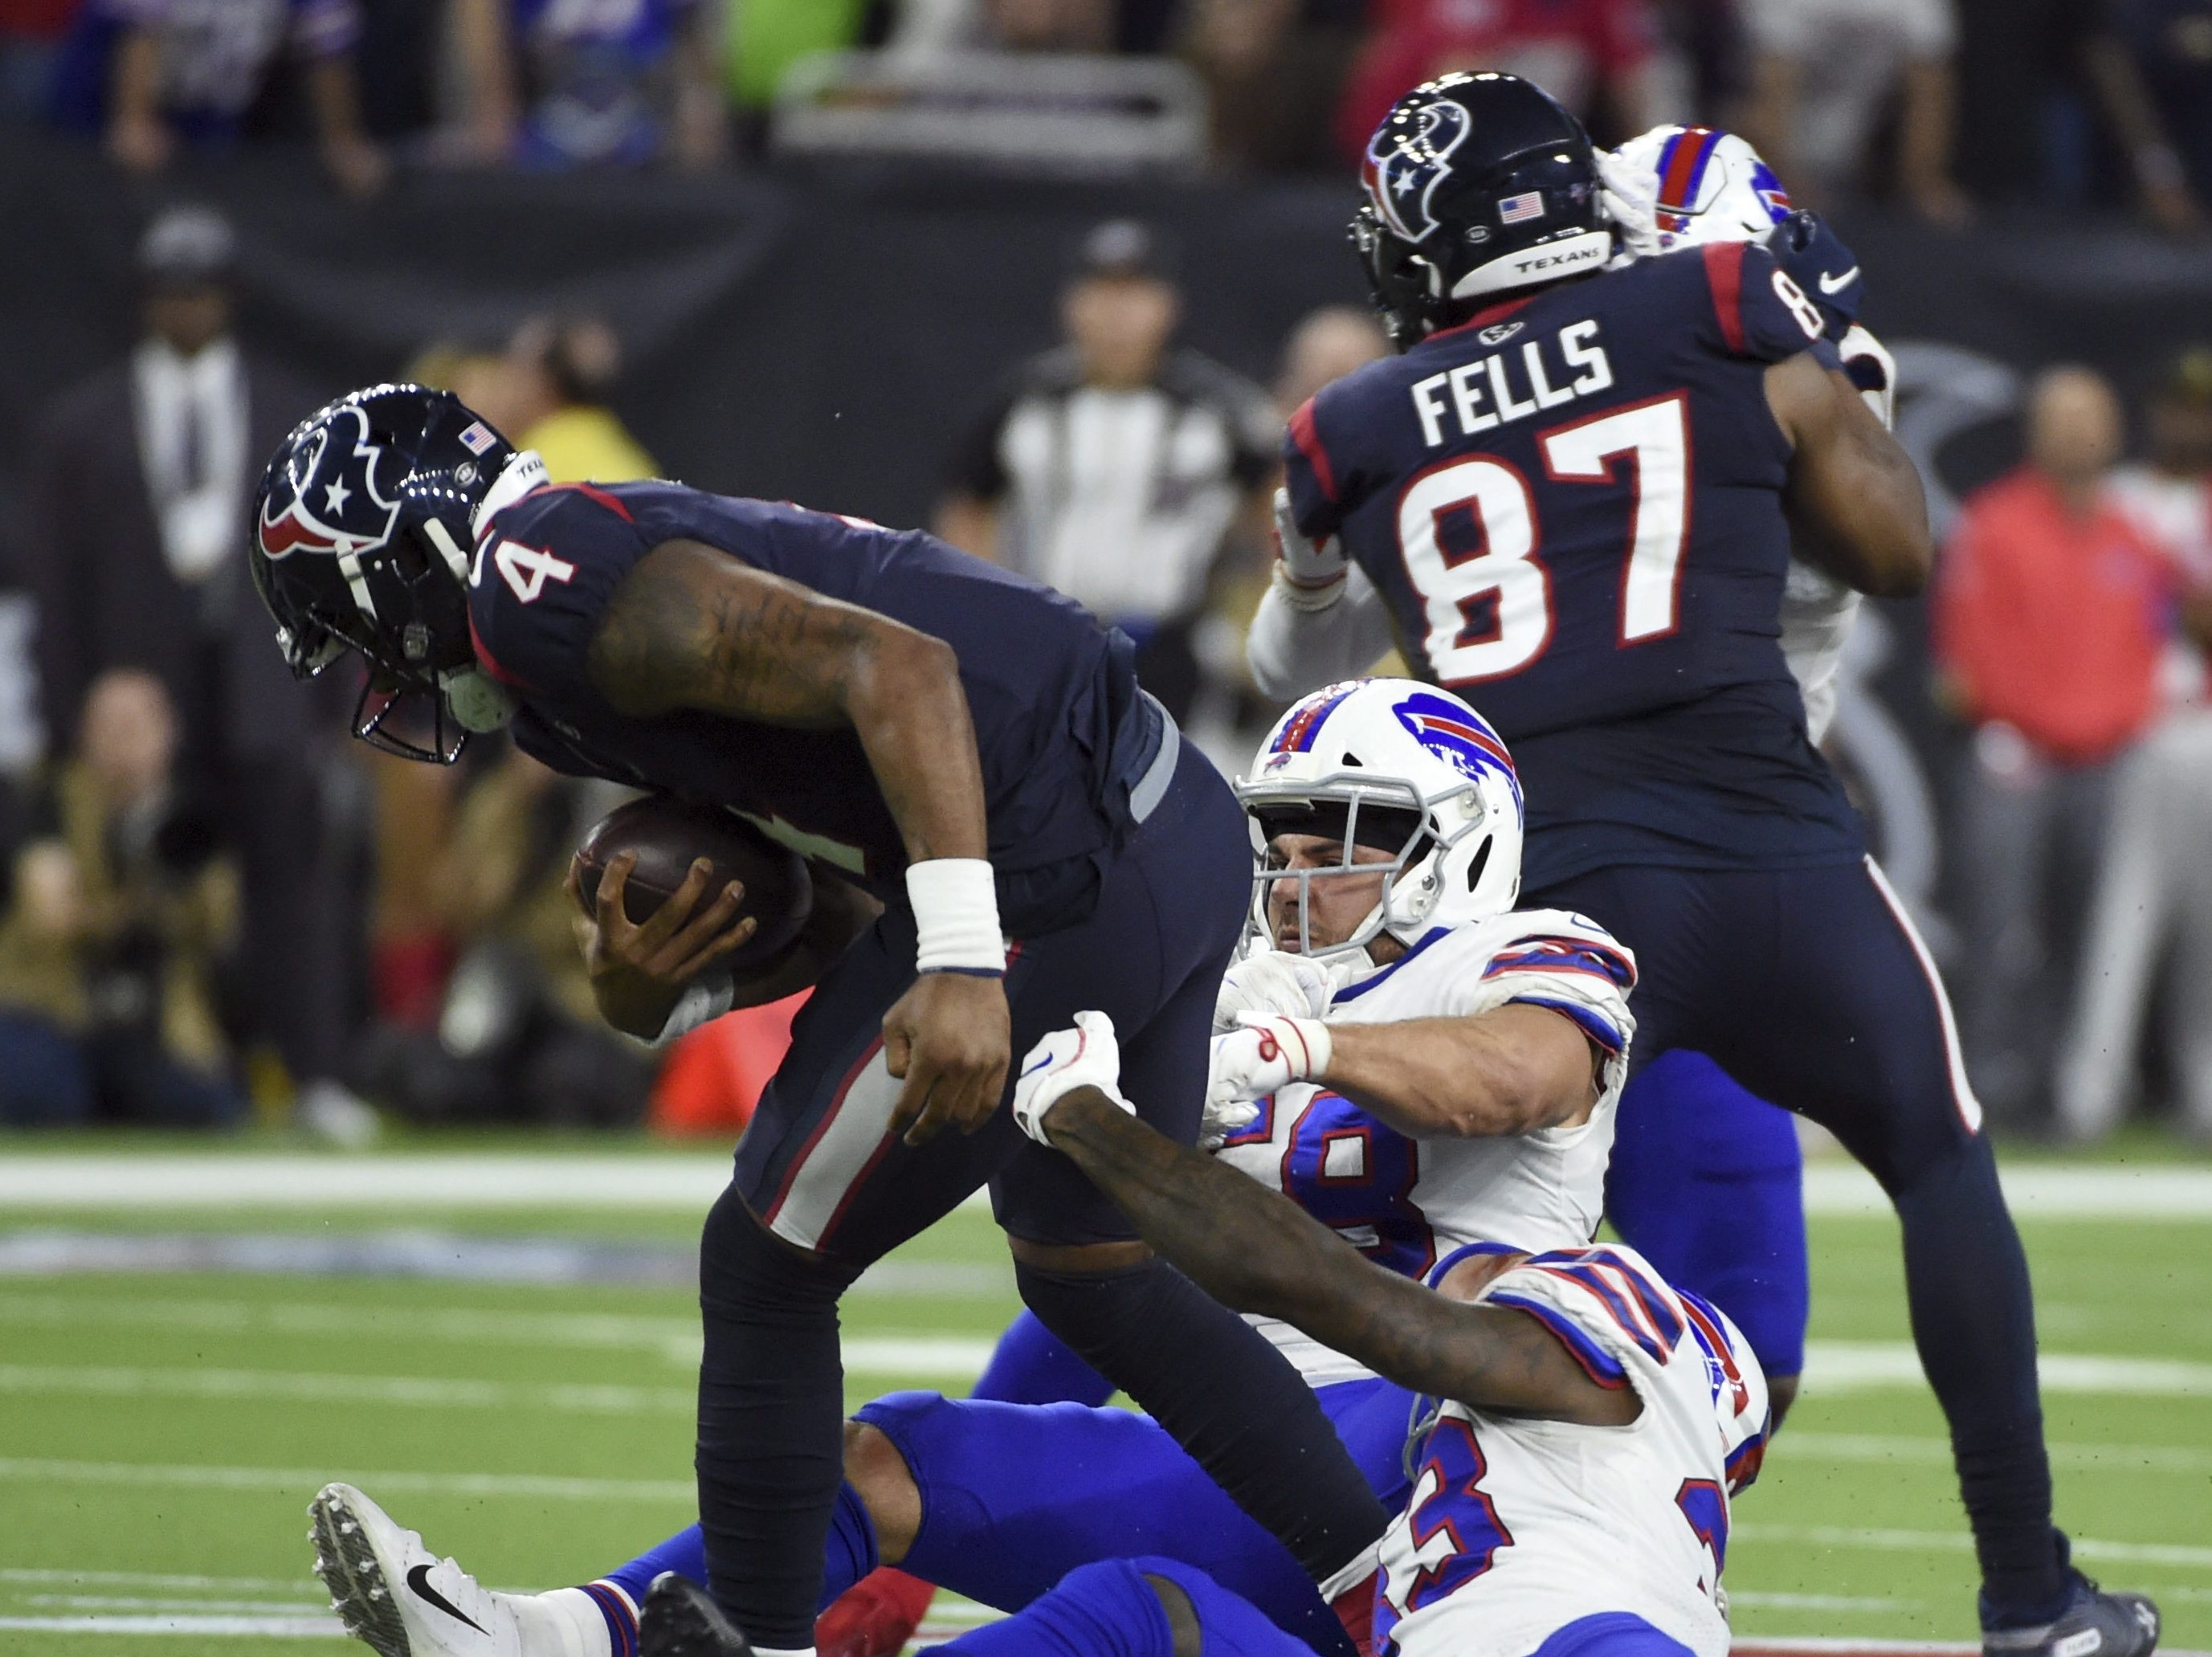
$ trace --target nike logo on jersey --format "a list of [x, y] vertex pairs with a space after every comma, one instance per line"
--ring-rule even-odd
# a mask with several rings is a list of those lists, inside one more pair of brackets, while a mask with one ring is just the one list
[[[1594, 319], [1569, 324], [1552, 337], [1530, 339], [1514, 349], [1490, 355], [1415, 383], [1410, 390], [1426, 445], [1435, 448], [1454, 437], [1469, 437], [1543, 410], [1548, 410], [1613, 386], [1615, 379]], [[1492, 343], [1487, 331], [1476, 337], [1485, 343]], [[1551, 367], [1547, 353], [1561, 366]]]
[[1859, 278], [1860, 267], [1856, 264], [1833, 277], [1825, 272], [1817, 278], [1817, 285], [1825, 295], [1832, 296]]
[[406, 1580], [409, 1587], [417, 1597], [478, 1632], [488, 1636], [489, 1632], [460, 1611], [428, 1584], [427, 1578], [431, 1566], [418, 1563], [407, 1572]]

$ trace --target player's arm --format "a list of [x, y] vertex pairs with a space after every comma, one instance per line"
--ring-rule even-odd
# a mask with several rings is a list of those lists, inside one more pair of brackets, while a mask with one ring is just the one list
[[1360, 568], [1349, 567], [1336, 598], [1316, 609], [1304, 594], [1289, 585], [1279, 561], [1274, 575], [1262, 597], [1247, 639], [1247, 661], [1256, 686], [1267, 695], [1287, 701], [1339, 681], [1364, 675], [1395, 643], [1388, 609], [1381, 593]]
[[910, 860], [908, 882], [921, 931], [921, 977], [884, 1019], [888, 1065], [907, 1081], [892, 1124], [925, 1138], [951, 1124], [973, 1132], [997, 1106], [1008, 1066], [1009, 1017], [1000, 973], [982, 961], [1000, 943], [988, 855], [985, 794], [974, 731], [954, 652], [943, 640], [750, 567], [701, 543], [679, 539], [656, 545], [620, 582], [590, 644], [586, 671], [595, 689], [622, 713], [642, 719], [688, 709], [803, 729], [852, 729], [862, 745]]
[[1518, 1134], [1585, 1121], [1600, 1096], [1605, 1055], [1570, 1017], [1546, 1007], [1516, 1002], [1478, 1014], [1379, 1023], [1327, 1025], [1331, 1053], [1318, 1079], [1402, 1134], [1416, 1138], [1486, 1137]]
[[1933, 568], [1934, 549], [1922, 481], [1909, 455], [1883, 427], [1845, 376], [1826, 368], [1809, 351], [1789, 357], [1765, 370], [1766, 398], [1778, 423], [1794, 447], [1784, 503], [1801, 555], [1857, 591], [1876, 597], [1908, 597], [1923, 590]]
[[1048, 1107], [1042, 1129], [1130, 1219], [1150, 1245], [1217, 1299], [1235, 1310], [1277, 1317], [1408, 1389], [1487, 1409], [1589, 1424], [1625, 1424], [1641, 1408], [1632, 1389], [1601, 1387], [1537, 1321], [1518, 1311], [1455, 1301], [1374, 1264], [1282, 1196], [1201, 1152], [1176, 1144], [1144, 1126], [1097, 1087], [1077, 1086]]

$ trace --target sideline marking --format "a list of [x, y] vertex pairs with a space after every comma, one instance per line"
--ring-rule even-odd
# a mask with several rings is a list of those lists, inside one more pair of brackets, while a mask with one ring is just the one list
[[[549, 1155], [537, 1154], [317, 1155], [162, 1152], [15, 1156], [0, 1164], [0, 1209], [367, 1210], [647, 1209], [703, 1216], [730, 1179], [727, 1154]], [[2212, 1220], [2212, 1168], [2101, 1166], [2024, 1163], [2000, 1170], [2008, 1203], [2026, 1218]], [[1821, 1160], [1805, 1170], [1806, 1209], [1817, 1216], [1881, 1215], [1890, 1207], [1871, 1176], [1850, 1162]]]

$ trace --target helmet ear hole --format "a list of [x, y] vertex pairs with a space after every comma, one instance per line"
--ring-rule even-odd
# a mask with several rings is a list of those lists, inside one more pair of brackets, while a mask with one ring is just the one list
[[1495, 842], [1495, 835], [1486, 835], [1470, 862], [1467, 879], [1468, 887], [1470, 894], [1478, 887], [1492, 853]]

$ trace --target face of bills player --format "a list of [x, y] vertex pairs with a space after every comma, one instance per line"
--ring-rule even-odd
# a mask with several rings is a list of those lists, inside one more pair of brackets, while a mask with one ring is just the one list
[[[1277, 949], [1295, 953], [1300, 949], [1299, 895], [1302, 884], [1308, 892], [1308, 936], [1316, 949], [1334, 946], [1350, 938], [1383, 898], [1386, 867], [1379, 867], [1374, 875], [1332, 874], [1304, 883], [1281, 881], [1272, 885], [1267, 896], [1267, 920]], [[1345, 861], [1342, 842], [1310, 835], [1285, 834], [1268, 843], [1268, 866], [1292, 870], [1334, 870]], [[1352, 862], [1389, 865], [1395, 859], [1392, 852], [1355, 845]], [[1386, 934], [1369, 944], [1369, 950], [1380, 965], [1387, 954], [1397, 954], [1400, 946]]]

